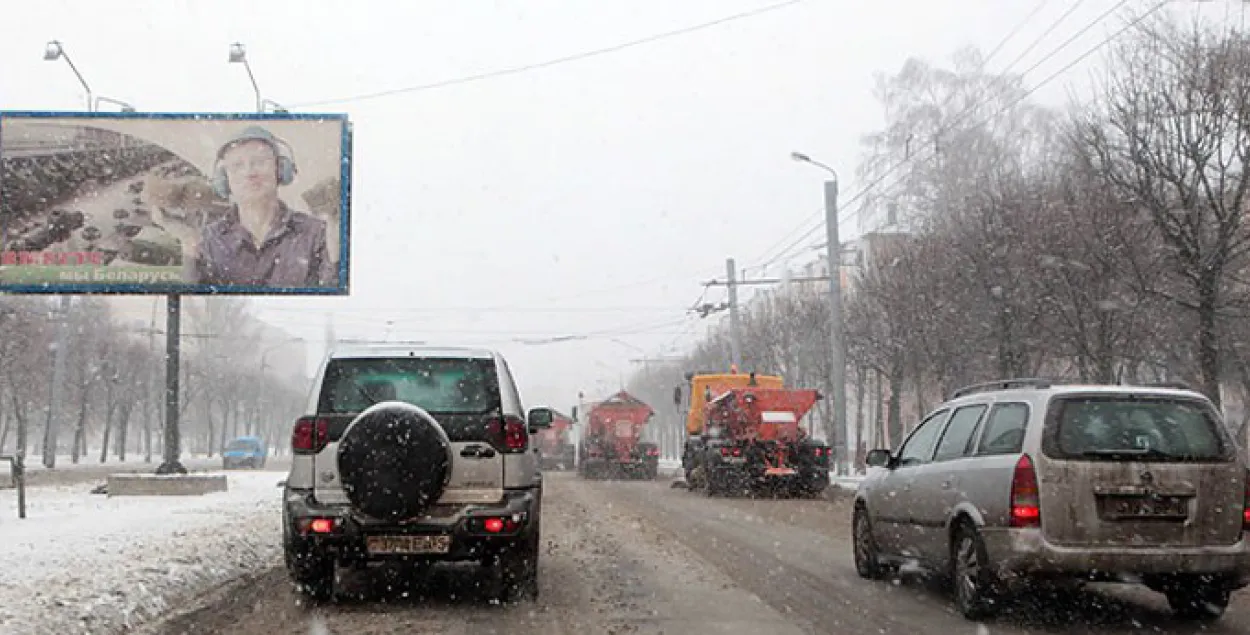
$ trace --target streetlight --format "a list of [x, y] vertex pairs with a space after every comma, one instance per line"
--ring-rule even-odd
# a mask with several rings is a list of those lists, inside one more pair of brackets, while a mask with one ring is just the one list
[[830, 289], [830, 345], [833, 419], [831, 429], [827, 432], [830, 444], [835, 450], [839, 474], [847, 456], [845, 350], [841, 289], [841, 246], [838, 223], [838, 192], [839, 178], [837, 170], [800, 152], [792, 152], [790, 156], [793, 160], [815, 166], [827, 172], [832, 177], [824, 182], [824, 197], [826, 216], [826, 231], [827, 237], [826, 252], [828, 261]]
[[263, 113], [265, 104], [246, 55], [246, 49], [242, 43], [237, 42], [230, 45], [228, 63], [241, 63], [246, 70], [254, 90], [255, 95], [257, 112]]
[[272, 100], [267, 99], [263, 99], [261, 103], [261, 108], [262, 112], [267, 105], [274, 113], [281, 114], [285, 114], [289, 113], [289, 109], [282, 105]]
[[[47, 468], [55, 467], [58, 428], [57, 423], [57, 405], [61, 401], [59, 392], [62, 388], [66, 372], [67, 351], [69, 338], [69, 316], [73, 301], [69, 295], [62, 295], [60, 301], [60, 312], [56, 338], [51, 385], [49, 389], [49, 404], [44, 434], [44, 463]], [[62, 59], [67, 63], [86, 92], [87, 110], [93, 112], [95, 104], [90, 87], [64, 48], [60, 41], [52, 40], [46, 44], [43, 59], [52, 62]]]
[[94, 109], [99, 112], [99, 105], [102, 103], [109, 103], [118, 106], [123, 113], [132, 113], [137, 111], [134, 106], [126, 102], [102, 96], [97, 96], [95, 99]]
[[88, 111], [92, 111], [94, 107], [94, 103], [90, 87], [76, 67], [60, 42], [56, 40], [52, 40], [47, 43], [44, 54], [44, 61], [55, 61], [60, 59], [64, 59], [74, 73], [86, 92], [87, 107]]

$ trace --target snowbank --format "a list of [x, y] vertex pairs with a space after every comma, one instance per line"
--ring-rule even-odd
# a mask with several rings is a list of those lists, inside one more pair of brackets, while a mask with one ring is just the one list
[[[41, 454], [31, 454], [26, 457], [26, 473], [52, 471], [79, 471], [83, 470], [96, 471], [110, 470], [117, 471], [155, 470], [161, 461], [160, 455], [154, 456], [151, 463], [142, 462], [142, 454], [131, 456], [126, 462], [119, 462], [115, 457], [110, 455], [106, 463], [98, 462], [98, 449], [96, 454], [81, 458], [79, 463], [73, 463], [71, 456], [57, 456], [54, 470], [49, 470], [43, 466]], [[190, 470], [221, 469], [221, 457], [208, 457], [199, 453], [198, 455], [184, 455], [181, 462]], [[0, 474], [6, 482], [9, 477], [11, 464], [8, 460], [0, 461]]]
[[170, 608], [232, 578], [277, 564], [280, 559], [280, 480], [286, 475], [278, 472], [227, 473], [230, 491], [201, 496], [113, 498], [90, 494], [87, 487], [39, 487], [28, 499], [28, 519], [17, 520], [15, 492], [0, 490], [0, 635], [26, 635], [41, 633], [109, 635], [128, 631], [130, 626], [159, 617]]

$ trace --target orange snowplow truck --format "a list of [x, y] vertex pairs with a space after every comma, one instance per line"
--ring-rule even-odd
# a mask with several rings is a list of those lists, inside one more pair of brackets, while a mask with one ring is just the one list
[[563, 470], [572, 468], [575, 460], [575, 446], [568, 441], [568, 433], [574, 423], [572, 419], [558, 412], [553, 411], [553, 420], [551, 426], [539, 431], [537, 442], [539, 448], [543, 470]]
[[727, 374], [693, 374], [689, 376], [689, 404], [687, 434], [682, 461], [688, 488], [711, 495], [759, 492], [763, 490], [802, 496], [817, 496], [828, 487], [831, 451], [828, 446], [810, 437], [799, 423], [822, 396], [815, 390], [785, 388], [782, 377], [731, 372]]
[[636, 478], [655, 479], [658, 473], [659, 449], [655, 443], [641, 441], [642, 432], [655, 413], [650, 406], [622, 390], [609, 398], [590, 407], [586, 416], [585, 434], [580, 446], [578, 469], [579, 474], [586, 478], [619, 476]]

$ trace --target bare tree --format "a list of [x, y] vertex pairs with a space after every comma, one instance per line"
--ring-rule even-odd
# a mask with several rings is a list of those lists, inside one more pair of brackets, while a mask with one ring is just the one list
[[1223, 369], [1220, 324], [1222, 317], [1243, 316], [1248, 299], [1235, 275], [1244, 270], [1250, 242], [1243, 219], [1249, 182], [1243, 176], [1250, 145], [1250, 52], [1244, 34], [1158, 21], [1115, 49], [1099, 102], [1091, 105], [1077, 131], [1090, 162], [1121, 199], [1130, 201], [1152, 219], [1164, 248], [1160, 250], [1171, 275], [1138, 280], [1143, 290], [1195, 315], [1197, 363], [1203, 390], [1219, 404], [1220, 382]]

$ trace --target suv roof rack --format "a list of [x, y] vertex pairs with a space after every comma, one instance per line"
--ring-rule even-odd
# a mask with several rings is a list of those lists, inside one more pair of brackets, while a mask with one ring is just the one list
[[1023, 388], [1030, 388], [1043, 389], [1051, 387], [1055, 382], [1049, 379], [1037, 378], [1016, 378], [1010, 379], [998, 380], [965, 386], [956, 390], [951, 394], [950, 399], [956, 399], [971, 394], [995, 390], [1005, 390]]

